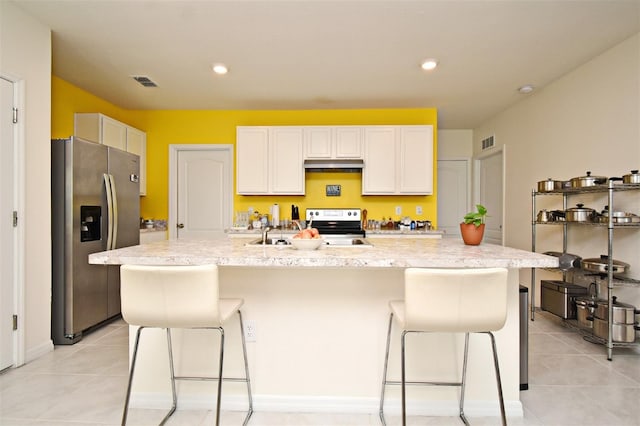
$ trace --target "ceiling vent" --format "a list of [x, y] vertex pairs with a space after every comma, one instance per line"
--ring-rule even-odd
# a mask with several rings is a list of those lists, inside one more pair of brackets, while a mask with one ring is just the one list
[[144, 87], [157, 87], [157, 84], [150, 79], [149, 77], [145, 76], [131, 76]]
[[494, 135], [492, 135], [486, 138], [481, 141], [482, 150], [485, 150], [494, 147], [495, 144]]

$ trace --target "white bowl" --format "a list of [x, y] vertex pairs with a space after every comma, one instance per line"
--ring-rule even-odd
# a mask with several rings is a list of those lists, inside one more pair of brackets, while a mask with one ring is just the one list
[[323, 238], [306, 239], [300, 238], [290, 238], [291, 245], [295, 248], [299, 250], [315, 250], [319, 248], [324, 242]]

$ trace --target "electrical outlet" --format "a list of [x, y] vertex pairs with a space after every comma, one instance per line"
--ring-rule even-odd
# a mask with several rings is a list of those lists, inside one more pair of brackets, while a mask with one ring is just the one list
[[400, 206], [396, 206], [395, 209], [395, 214], [397, 215], [401, 215], [402, 213], [402, 207]]
[[422, 215], [423, 213], [422, 206], [416, 206], [416, 215]]
[[245, 320], [243, 325], [244, 325], [245, 342], [256, 342], [257, 337], [255, 321], [251, 320]]

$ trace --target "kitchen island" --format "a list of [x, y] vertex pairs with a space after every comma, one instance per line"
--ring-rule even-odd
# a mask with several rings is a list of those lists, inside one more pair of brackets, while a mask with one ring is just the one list
[[[408, 267], [467, 268], [504, 267], [509, 269], [508, 319], [505, 327], [496, 333], [507, 415], [522, 416], [522, 407], [519, 398], [519, 268], [557, 267], [557, 258], [496, 245], [465, 246], [460, 239], [404, 238], [375, 239], [371, 247], [322, 247], [315, 251], [298, 251], [289, 246], [246, 246], [249, 239], [235, 238], [213, 241], [168, 240], [89, 255], [91, 264], [187, 265], [212, 263], [220, 266], [221, 297], [242, 297], [244, 320], [254, 326], [254, 340], [247, 343], [255, 410], [377, 413], [388, 316], [388, 300], [404, 298], [403, 270]], [[461, 368], [463, 336], [446, 334], [426, 334], [413, 337], [408, 357], [409, 371], [416, 379], [457, 380]], [[167, 369], [163, 333], [155, 333], [142, 344], [132, 399], [133, 406], [155, 407], [169, 403], [169, 385], [165, 375], [157, 373]], [[499, 415], [490, 346], [485, 335], [476, 335], [471, 340], [466, 410], [469, 415]], [[198, 331], [175, 332], [174, 344], [177, 374], [214, 373], [217, 337]], [[457, 416], [457, 388], [409, 388], [408, 407], [410, 413], [429, 415]], [[209, 383], [180, 383], [179, 407], [212, 407], [216, 387]], [[237, 322], [230, 322], [227, 334], [226, 374], [240, 376], [242, 370]], [[247, 400], [239, 383], [224, 383], [223, 409], [243, 409]], [[389, 372], [391, 377], [399, 377], [399, 333], [394, 333]], [[399, 391], [389, 388], [387, 410], [391, 414], [399, 410]]]

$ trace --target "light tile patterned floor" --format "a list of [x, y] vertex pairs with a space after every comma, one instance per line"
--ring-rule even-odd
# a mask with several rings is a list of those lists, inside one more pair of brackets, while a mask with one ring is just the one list
[[[520, 393], [525, 410], [524, 418], [509, 419], [509, 424], [531, 426], [640, 425], [640, 349], [616, 349], [612, 361], [607, 361], [605, 348], [585, 341], [576, 333], [562, 326], [555, 317], [545, 313], [537, 315], [535, 322], [529, 322], [530, 346], [529, 373], [529, 390]], [[58, 346], [55, 351], [18, 369], [9, 370], [0, 375], [0, 426], [46, 425], [50, 426], [119, 425], [127, 378], [127, 361], [128, 327], [120, 320], [90, 334], [74, 346]], [[380, 425], [377, 415], [357, 414], [317, 414], [256, 412], [250, 422], [250, 426], [273, 426]], [[180, 410], [169, 420], [168, 425], [197, 425], [214, 424], [214, 412]], [[131, 412], [130, 425], [156, 425], [164, 414], [153, 410], [136, 410]], [[409, 425], [461, 425], [459, 418], [427, 417], [409, 417]], [[243, 413], [223, 412], [222, 423], [228, 425], [240, 424]], [[469, 418], [472, 425], [499, 425], [499, 418]], [[388, 416], [388, 425], [401, 424], [398, 417]]]

